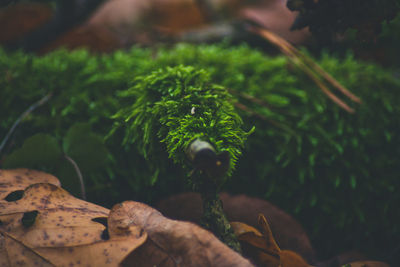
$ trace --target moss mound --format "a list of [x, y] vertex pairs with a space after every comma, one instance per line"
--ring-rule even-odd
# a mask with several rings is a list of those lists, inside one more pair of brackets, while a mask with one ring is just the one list
[[[240, 157], [226, 187], [231, 191], [264, 197], [295, 215], [308, 230], [324, 257], [348, 248], [360, 248], [373, 255], [383, 256], [400, 241], [400, 216], [395, 212], [399, 203], [400, 143], [400, 109], [398, 103], [400, 96], [400, 79], [391, 71], [372, 64], [357, 61], [350, 55], [341, 59], [325, 54], [317, 62], [364, 101], [354, 115], [347, 114], [328, 100], [306, 76], [291, 67], [284, 57], [271, 57], [245, 46], [227, 47], [223, 45], [195, 46], [182, 44], [170, 49], [161, 48], [156, 50], [133, 48], [129, 51], [95, 56], [83, 51], [70, 52], [62, 50], [38, 57], [20, 52], [9, 54], [0, 49], [0, 136], [4, 137], [16, 120], [27, 108], [47, 94], [52, 93], [51, 99], [26, 117], [2, 151], [1, 164], [3, 168], [20, 167], [38, 168], [55, 174], [69, 191], [79, 193], [76, 174], [66, 155], [74, 159], [82, 171], [90, 200], [108, 206], [121, 200], [132, 199], [150, 202], [169, 194], [185, 190], [185, 173], [182, 148], [200, 133], [203, 122], [211, 141], [220, 150], [228, 150], [233, 158]], [[128, 133], [122, 127], [115, 130], [113, 135], [107, 135], [114, 126], [114, 114], [128, 122]], [[184, 94], [189, 87], [192, 92], [206, 90], [205, 94]], [[145, 108], [147, 113], [131, 114], [136, 108]], [[154, 124], [159, 119], [162, 125], [157, 129], [146, 128]], [[248, 96], [262, 100], [263, 105], [255, 103]], [[193, 107], [197, 113], [199, 117], [189, 115]], [[246, 134], [254, 125], [256, 129], [250, 136]], [[222, 138], [220, 130], [232, 133]], [[227, 117], [229, 122], [214, 128]], [[177, 83], [178, 69], [182, 76]]]

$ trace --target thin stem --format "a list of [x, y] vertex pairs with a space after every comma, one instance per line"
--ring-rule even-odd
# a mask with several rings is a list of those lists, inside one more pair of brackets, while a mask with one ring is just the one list
[[273, 107], [268, 103], [262, 100], [251, 95], [244, 93], [236, 91], [238, 90], [228, 89], [228, 92], [234, 95], [238, 95], [238, 96], [243, 98], [249, 101], [264, 107], [271, 109], [273, 109]]
[[73, 166], [78, 177], [80, 183], [81, 191], [81, 196], [83, 200], [86, 200], [86, 192], [83, 177], [78, 165], [77, 164], [72, 158], [65, 154], [64, 156]]
[[289, 126], [282, 124], [263, 115], [251, 109], [245, 105], [241, 103], [238, 102], [234, 104], [236, 108], [237, 108], [245, 112], [246, 112], [252, 116], [254, 116], [264, 121], [266, 121], [276, 127], [286, 131], [292, 134], [293, 135], [297, 136], [296, 132], [289, 127]]
[[45, 103], [51, 98], [52, 94], [53, 93], [49, 93], [41, 99], [30, 106], [27, 110], [22, 113], [14, 123], [8, 132], [0, 145], [0, 155], [2, 151], [2, 150], [9, 139], [15, 130], [16, 128], [25, 117], [26, 117], [33, 111], [37, 108]]
[[[218, 156], [210, 143], [197, 139], [191, 143], [187, 149], [186, 154], [195, 167], [195, 171], [191, 174], [193, 188], [201, 194], [203, 202], [203, 208], [204, 212], [203, 217], [203, 225], [212, 232], [223, 242], [228, 246], [241, 254], [241, 249], [240, 244], [223, 210], [221, 201], [218, 195], [218, 190], [222, 184], [222, 179], [226, 174], [227, 168], [222, 167], [225, 163], [229, 165], [229, 159], [227, 162], [223, 163], [219, 161]], [[221, 167], [221, 170], [214, 170]], [[221, 164], [216, 164], [218, 162]]]
[[241, 254], [241, 247], [239, 242], [223, 210], [223, 206], [218, 194], [215, 192], [209, 192], [201, 192], [201, 196], [203, 201], [203, 208], [204, 212], [203, 217], [203, 224], [210, 230], [223, 242], [232, 249]]

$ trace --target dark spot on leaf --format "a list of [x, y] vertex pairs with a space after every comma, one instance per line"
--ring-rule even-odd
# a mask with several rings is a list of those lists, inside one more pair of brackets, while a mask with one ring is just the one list
[[50, 190], [53, 191], [59, 190], [58, 189], [58, 187], [54, 186], [51, 186]]
[[49, 238], [49, 236], [46, 231], [43, 231], [43, 240], [48, 240]]
[[35, 210], [36, 211], [26, 212], [25, 212], [21, 220], [23, 226], [27, 228], [33, 225], [37, 216], [39, 212]]
[[108, 231], [108, 228], [104, 229], [101, 235], [102, 240], [109, 240], [110, 238]]
[[108, 230], [108, 226], [107, 219], [106, 217], [95, 217], [97, 218], [93, 218], [92, 221], [99, 223], [105, 226], [106, 227], [103, 231], [101, 235], [101, 238], [104, 240], [109, 240], [110, 238]]
[[22, 179], [23, 180], [21, 176], [17, 175], [16, 174], [15, 179], [16, 183], [22, 183]]
[[6, 201], [11, 202], [16, 201], [22, 198], [24, 193], [24, 190], [16, 190], [18, 191], [14, 191], [8, 194], [5, 198]]
[[50, 202], [47, 196], [42, 198], [41, 197], [40, 202], [45, 205], [46, 205], [50, 203]]
[[103, 255], [107, 257], [109, 256], [108, 250], [106, 249], [103, 250]]
[[143, 236], [144, 232], [144, 230], [142, 227], [140, 230], [139, 237]]

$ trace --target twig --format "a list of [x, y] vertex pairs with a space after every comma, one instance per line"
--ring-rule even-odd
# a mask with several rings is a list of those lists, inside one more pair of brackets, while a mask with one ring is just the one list
[[320, 77], [321, 76], [333, 86], [337, 89], [343, 94], [355, 102], [359, 103], [363, 102], [359, 98], [350, 92], [330, 75], [326, 72], [316, 63], [309, 58], [294, 47], [288, 42], [282, 38], [266, 29], [258, 27], [252, 27], [251, 30], [252, 31], [263, 37], [279, 48], [286, 56], [287, 54], [289, 60], [305, 72], [331, 100], [345, 110], [350, 113], [354, 113], [354, 109], [353, 109], [331, 92]]
[[81, 190], [81, 196], [83, 200], [86, 200], [86, 192], [83, 177], [78, 165], [77, 164], [72, 158], [65, 154], [64, 157], [72, 164], [79, 179]]
[[278, 123], [270, 119], [263, 115], [256, 112], [245, 105], [239, 102], [234, 103], [235, 107], [250, 114], [250, 115], [258, 117], [260, 119], [268, 122], [275, 126], [278, 126]]
[[328, 73], [324, 70], [316, 63], [308, 57], [302, 53], [298, 54], [309, 64], [320, 74], [329, 82], [343, 94], [349, 98], [353, 101], [358, 103], [361, 104], [362, 100], [349, 91], [335, 79]]
[[251, 109], [245, 105], [241, 103], [238, 102], [234, 104], [236, 108], [248, 113], [252, 116], [254, 116], [264, 121], [266, 121], [278, 128], [291, 133], [292, 134], [297, 137], [297, 136], [296, 132], [289, 127], [289, 126], [282, 124], [263, 115]]
[[49, 93], [41, 99], [30, 106], [26, 111], [22, 113], [14, 123], [3, 140], [0, 146], [0, 155], [2, 151], [2, 150], [16, 128], [22, 120], [26, 117], [33, 111], [37, 108], [45, 103], [51, 98], [52, 94], [53, 93]]
[[244, 93], [236, 91], [238, 90], [228, 89], [228, 92], [234, 95], [237, 95], [249, 101], [264, 107], [271, 109], [273, 109], [273, 107], [271, 105], [264, 101], [251, 95]]

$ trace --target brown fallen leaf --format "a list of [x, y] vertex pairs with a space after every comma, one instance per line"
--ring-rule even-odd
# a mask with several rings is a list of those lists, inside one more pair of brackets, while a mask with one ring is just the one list
[[[139, 227], [132, 225], [122, 230], [110, 222], [108, 228], [96, 221], [106, 220], [109, 213], [108, 209], [81, 200], [73, 197], [68, 192], [53, 184], [45, 183], [39, 183], [28, 186], [25, 190], [22, 198], [12, 201], [0, 199], [0, 266], [33, 266], [37, 265], [44, 266], [71, 266], [81, 264], [85, 266], [118, 266], [122, 259], [139, 246], [143, 244], [147, 237], [146, 233]], [[0, 183], [4, 183], [3, 178], [15, 173], [15, 171], [1, 170]], [[31, 175], [21, 176], [23, 185]], [[37, 176], [35, 180], [41, 180]], [[43, 177], [47, 177], [42, 173]]]
[[280, 265], [280, 252], [279, 248], [273, 239], [273, 246], [269, 246], [266, 250], [267, 245], [266, 240], [260, 232], [255, 228], [246, 224], [239, 222], [232, 222], [231, 225], [241, 244], [243, 250], [243, 254], [248, 258], [253, 260], [258, 266], [262, 266], [277, 267]]
[[[22, 191], [29, 186], [36, 183], [48, 183], [53, 184], [60, 187], [60, 183], [58, 179], [52, 175], [43, 172], [27, 169], [14, 169], [12, 170], [0, 170], [0, 199], [3, 199], [10, 195], [10, 198], [12, 198], [12, 193], [17, 197], [18, 193], [22, 193]], [[19, 195], [22, 197], [22, 194]]]
[[281, 250], [277, 244], [274, 238], [270, 228], [264, 216], [260, 214], [259, 217], [259, 223], [263, 233], [261, 234], [258, 230], [253, 227], [240, 222], [232, 222], [231, 224], [234, 231], [242, 245], [244, 254], [250, 257], [256, 262], [258, 266], [275, 267], [305, 267], [310, 266], [302, 257], [293, 251], [285, 250]]
[[245, 18], [258, 24], [280, 36], [289, 42], [293, 44], [302, 44], [307, 43], [310, 39], [311, 35], [308, 28], [304, 28], [300, 30], [291, 30], [291, 27], [297, 16], [299, 12], [294, 12], [288, 9], [286, 5], [286, 0], [265, 0], [253, 5], [249, 5], [241, 10], [240, 17]]
[[66, 48], [71, 50], [81, 48], [85, 48], [93, 52], [101, 52], [108, 53], [116, 50], [122, 47], [122, 43], [117, 39], [116, 35], [106, 28], [96, 25], [89, 26], [87, 25], [81, 25], [83, 26], [76, 27], [67, 32], [58, 38], [54, 41], [46, 45], [39, 51], [41, 54], [46, 53], [61, 47]]
[[110, 213], [110, 220], [121, 229], [134, 225], [141, 227], [148, 233], [148, 239], [144, 245], [130, 254], [122, 263], [123, 266], [216, 266], [222, 267], [247, 266], [253, 266], [251, 263], [229, 248], [220, 241], [212, 234], [196, 225], [191, 223], [172, 220], [165, 217], [158, 211], [144, 204], [131, 201], [127, 201], [120, 204], [115, 205]]
[[52, 14], [52, 8], [48, 5], [37, 3], [21, 3], [19, 4], [11, 5], [8, 7], [0, 9], [0, 43], [4, 44], [11, 41], [14, 41], [35, 29], [46, 22], [51, 18]]
[[[316, 260], [315, 253], [310, 241], [303, 227], [293, 218], [285, 212], [269, 202], [258, 198], [249, 197], [245, 195], [240, 195], [232, 196], [226, 193], [221, 193], [220, 197], [223, 203], [223, 207], [229, 221], [237, 221], [242, 222], [253, 227], [258, 227], [258, 223], [257, 218], [260, 213], [269, 218], [269, 222], [277, 243], [282, 250], [292, 250], [299, 254], [309, 262], [313, 264]], [[182, 193], [165, 199], [158, 203], [157, 208], [166, 216], [173, 219], [188, 221], [200, 224], [203, 211], [202, 203], [200, 195], [196, 193]]]

